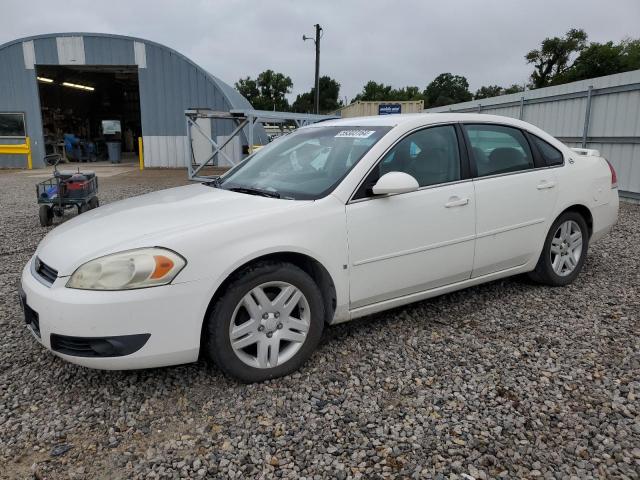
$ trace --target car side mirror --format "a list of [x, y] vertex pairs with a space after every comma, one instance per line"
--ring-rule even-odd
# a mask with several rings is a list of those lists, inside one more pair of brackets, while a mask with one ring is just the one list
[[406, 193], [417, 190], [419, 187], [417, 180], [409, 174], [402, 172], [390, 172], [383, 175], [372, 188], [373, 195], [380, 195]]

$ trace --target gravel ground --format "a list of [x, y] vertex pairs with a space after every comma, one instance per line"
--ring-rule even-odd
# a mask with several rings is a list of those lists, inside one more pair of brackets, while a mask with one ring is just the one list
[[[216, 368], [204, 362], [178, 367], [129, 372], [94, 371], [63, 362], [39, 347], [24, 327], [15, 291], [21, 269], [47, 230], [39, 227], [33, 196], [34, 179], [23, 173], [0, 172], [0, 336], [0, 466], [0, 478], [338, 478], [447, 478], [451, 479], [520, 478], [640, 478], [640, 275], [640, 206], [622, 205], [619, 223], [610, 236], [592, 248], [583, 274], [570, 287], [554, 289], [533, 285], [520, 278], [491, 283], [328, 329], [319, 350], [298, 374], [257, 385], [240, 385], [223, 377]], [[134, 171], [100, 180], [102, 203], [185, 182], [185, 172]]]

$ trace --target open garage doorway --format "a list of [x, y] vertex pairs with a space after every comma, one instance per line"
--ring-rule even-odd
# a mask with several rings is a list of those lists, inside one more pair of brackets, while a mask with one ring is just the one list
[[61, 66], [37, 65], [36, 68], [46, 154], [60, 153], [67, 162], [83, 162], [106, 161], [110, 163], [138, 162], [138, 138], [142, 136], [138, 74], [137, 66]]

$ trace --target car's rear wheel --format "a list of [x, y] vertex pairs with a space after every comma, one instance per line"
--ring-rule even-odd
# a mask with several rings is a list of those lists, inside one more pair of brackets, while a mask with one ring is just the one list
[[589, 236], [588, 228], [585, 219], [577, 212], [570, 211], [562, 214], [553, 224], [546, 238], [542, 252], [535, 270], [529, 274], [533, 280], [552, 286], [563, 286], [573, 282], [580, 272], [584, 264], [588, 250]]
[[237, 274], [217, 301], [207, 321], [205, 336], [208, 356], [227, 374], [246, 382], [256, 382], [289, 374], [300, 367], [310, 356], [320, 340], [323, 328], [324, 308], [321, 292], [312, 278], [300, 268], [292, 264], [281, 262], [261, 262]]

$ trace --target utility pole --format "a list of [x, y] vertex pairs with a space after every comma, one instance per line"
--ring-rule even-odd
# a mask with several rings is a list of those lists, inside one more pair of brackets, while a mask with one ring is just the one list
[[314, 110], [314, 114], [319, 114], [319, 100], [320, 96], [319, 87], [319, 79], [320, 57], [320, 43], [322, 28], [319, 24], [315, 24], [315, 38], [303, 35], [303, 41], [310, 40], [314, 40], [316, 53], [315, 58], [315, 87]]
[[315, 70], [315, 113], [318, 114], [320, 113], [319, 108], [319, 100], [320, 96], [319, 87], [319, 79], [320, 57], [320, 37], [322, 29], [320, 25], [316, 23], [315, 27], [316, 31], [315, 45], [316, 47]]

